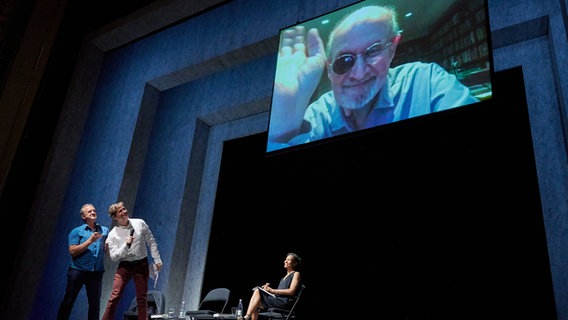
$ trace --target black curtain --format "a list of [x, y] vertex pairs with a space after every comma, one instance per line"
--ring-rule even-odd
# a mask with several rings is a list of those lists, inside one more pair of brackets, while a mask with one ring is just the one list
[[478, 104], [398, 122], [343, 138], [271, 156], [265, 154], [266, 133], [225, 142], [206, 268], [203, 293], [214, 287], [231, 288], [230, 306], [236, 306], [239, 297], [247, 303], [253, 286], [269, 282], [275, 286], [284, 274], [283, 262], [287, 252], [296, 252], [303, 258], [302, 277], [307, 287], [299, 310], [302, 320], [340, 314], [358, 318], [367, 315], [389, 319], [440, 319], [533, 316], [540, 319], [555, 319], [555, 311], [544, 229], [521, 68], [496, 73], [493, 99]]

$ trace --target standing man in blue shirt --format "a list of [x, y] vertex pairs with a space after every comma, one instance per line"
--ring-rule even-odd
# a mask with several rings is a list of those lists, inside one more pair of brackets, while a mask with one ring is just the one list
[[[401, 35], [394, 7], [372, 5], [361, 8], [344, 17], [331, 32], [326, 50], [317, 29], [310, 29], [307, 33], [303, 26], [283, 31], [276, 71], [268, 137], [268, 151], [334, 136], [476, 102], [479, 100], [471, 95], [469, 88], [461, 83], [457, 78], [435, 63], [413, 62], [391, 67]], [[321, 95], [316, 101], [310, 102], [325, 69], [331, 84], [331, 90]]]
[[57, 318], [58, 320], [69, 319], [74, 303], [82, 287], [85, 286], [89, 306], [88, 313], [88, 320], [99, 320], [101, 294], [104, 269], [105, 243], [106, 238], [109, 232], [108, 228], [96, 223], [97, 215], [94, 205], [90, 204], [84, 204], [80, 211], [84, 224], [71, 230], [68, 236], [69, 252], [72, 258], [72, 261], [67, 273], [67, 283], [65, 293], [62, 301], [60, 305]]

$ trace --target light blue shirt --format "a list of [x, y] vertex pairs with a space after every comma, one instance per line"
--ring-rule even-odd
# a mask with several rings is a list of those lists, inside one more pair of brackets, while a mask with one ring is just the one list
[[104, 248], [105, 240], [109, 233], [109, 229], [107, 227], [97, 224], [95, 226], [96, 228], [94, 232], [86, 223], [82, 225], [73, 229], [72, 229], [68, 236], [68, 245], [78, 245], [88, 240], [95, 231], [101, 232], [102, 237], [89, 245], [87, 249], [80, 254], [72, 258], [71, 267], [72, 268], [83, 271], [95, 271], [104, 272], [104, 259], [105, 253]]
[[[480, 101], [471, 94], [469, 88], [461, 83], [456, 77], [435, 63], [411, 62], [390, 69], [386, 81], [363, 129], [457, 107]], [[335, 99], [331, 90], [309, 105], [305, 113], [301, 133], [286, 144], [276, 143], [269, 143], [267, 152], [273, 150], [352, 132], [357, 130], [352, 124], [351, 120], [347, 118]]]

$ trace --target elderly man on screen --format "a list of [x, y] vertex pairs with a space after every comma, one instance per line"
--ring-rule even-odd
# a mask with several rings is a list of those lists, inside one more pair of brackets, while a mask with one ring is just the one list
[[[365, 6], [343, 18], [331, 32], [326, 51], [317, 29], [311, 29], [306, 33], [304, 27], [300, 26], [283, 32], [277, 64], [268, 138], [268, 151], [317, 140], [434, 112], [473, 103], [478, 101], [459, 80], [436, 63], [413, 62], [390, 68], [401, 36], [394, 8], [382, 6]], [[310, 100], [318, 85], [321, 75], [326, 68], [332, 89], [310, 104]]]

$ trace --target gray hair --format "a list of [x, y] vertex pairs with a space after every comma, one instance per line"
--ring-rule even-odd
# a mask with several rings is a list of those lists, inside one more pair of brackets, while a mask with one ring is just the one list
[[400, 29], [397, 18], [397, 12], [395, 6], [385, 5], [371, 5], [362, 7], [346, 15], [338, 22], [330, 33], [328, 42], [326, 48], [326, 55], [329, 57], [334, 40], [338, 32], [351, 26], [355, 23], [369, 17], [377, 18], [381, 17], [385, 17], [390, 26], [393, 37], [400, 33]]
[[85, 208], [89, 206], [91, 206], [96, 209], [94, 205], [89, 203], [87, 203], [83, 205], [82, 206], [80, 210], [80, 216], [82, 219], [85, 212]]

